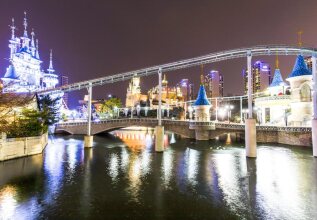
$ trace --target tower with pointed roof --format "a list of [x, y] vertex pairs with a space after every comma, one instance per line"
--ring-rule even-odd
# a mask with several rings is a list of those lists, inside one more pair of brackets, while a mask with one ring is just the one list
[[276, 63], [275, 70], [272, 82], [271, 83], [268, 88], [270, 92], [271, 95], [274, 96], [280, 95], [284, 95], [287, 85], [284, 81], [280, 71], [279, 64], [278, 55], [276, 55]]
[[53, 68], [52, 57], [52, 50], [50, 56], [50, 65], [46, 73], [43, 71], [41, 66], [42, 62], [40, 59], [39, 54], [38, 39], [35, 39], [35, 33], [33, 28], [29, 38], [28, 31], [28, 21], [26, 12], [24, 12], [23, 27], [23, 34], [20, 38], [16, 36], [16, 27], [13, 18], [12, 20], [12, 24], [9, 26], [11, 30], [11, 37], [9, 41], [10, 55], [9, 61], [9, 65], [2, 79], [4, 86], [3, 92], [12, 92], [21, 93], [32, 92], [47, 88], [54, 88], [58, 83], [58, 77]]
[[207, 97], [204, 85], [204, 77], [202, 72], [201, 77], [201, 84], [199, 90], [198, 95], [193, 107], [195, 111], [195, 121], [210, 121], [210, 111], [211, 105]]
[[292, 71], [286, 80], [290, 83], [291, 99], [291, 114], [288, 120], [290, 125], [295, 126], [306, 126], [310, 125], [312, 114], [312, 96], [311, 92], [312, 88], [312, 73], [307, 66], [304, 59], [303, 55], [298, 55], [296, 59], [294, 67]]

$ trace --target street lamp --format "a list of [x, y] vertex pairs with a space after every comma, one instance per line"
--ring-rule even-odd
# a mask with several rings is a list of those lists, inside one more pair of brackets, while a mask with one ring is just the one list
[[116, 106], [114, 106], [114, 116], [117, 117], [118, 117], [118, 107]]
[[145, 111], [145, 117], [147, 117], [148, 111], [148, 107], [146, 107], [148, 106], [144, 107]]
[[130, 109], [126, 108], [124, 110], [126, 118], [128, 115], [128, 110]]
[[232, 105], [226, 105], [225, 107], [227, 111], [228, 115], [228, 122], [230, 123], [231, 112], [234, 108], [234, 106]]
[[137, 116], [140, 117], [140, 112], [141, 108], [140, 105], [137, 105]]
[[193, 110], [192, 106], [190, 106], [188, 107], [189, 115], [189, 119], [192, 120], [193, 114]]

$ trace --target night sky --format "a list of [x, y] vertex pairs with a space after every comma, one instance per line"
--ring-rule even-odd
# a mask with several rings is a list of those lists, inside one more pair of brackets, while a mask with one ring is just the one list
[[[43, 68], [47, 69], [48, 65], [49, 49], [53, 48], [54, 58], [54, 67], [57, 72], [69, 76], [70, 83], [164, 63], [234, 48], [268, 44], [297, 44], [297, 31], [303, 30], [303, 45], [316, 47], [317, 22], [317, 0], [311, 0], [177, 0], [161, 0], [157, 1], [147, 0], [124, 1], [90, 0], [0, 0], [0, 74], [2, 78], [8, 65], [9, 50], [8, 43], [10, 36], [9, 25], [13, 16], [19, 29], [18, 36], [22, 33], [23, 10], [28, 12], [29, 33], [33, 27], [40, 44], [40, 56], [44, 63]], [[214, 68], [224, 74], [224, 83], [225, 94], [243, 94], [243, 83], [241, 73], [246, 64], [246, 58], [216, 63], [205, 66], [205, 73]], [[102, 98], [111, 93], [124, 99], [128, 82], [123, 82], [94, 88], [94, 98]], [[182, 78], [188, 78], [198, 86], [200, 70], [196, 67], [167, 74], [169, 82], [174, 85]], [[284, 78], [291, 72], [295, 57], [280, 57], [280, 68]], [[143, 92], [157, 84], [156, 76], [141, 79], [141, 88]], [[72, 105], [77, 105], [77, 99], [82, 97], [84, 91], [71, 93]], [[261, 59], [271, 63], [274, 72], [274, 57], [254, 58]]]

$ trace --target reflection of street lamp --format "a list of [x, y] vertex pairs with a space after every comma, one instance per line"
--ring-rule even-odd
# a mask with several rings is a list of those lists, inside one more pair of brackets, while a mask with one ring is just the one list
[[193, 110], [192, 106], [190, 106], [188, 107], [189, 115], [189, 119], [192, 120], [193, 114]]

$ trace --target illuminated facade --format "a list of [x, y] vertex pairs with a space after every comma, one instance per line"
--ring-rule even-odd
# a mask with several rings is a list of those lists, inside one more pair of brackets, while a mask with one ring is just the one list
[[215, 70], [211, 70], [209, 74], [207, 74], [204, 78], [204, 82], [206, 93], [208, 98], [219, 97], [223, 97], [223, 92], [224, 84], [223, 75], [219, 73], [219, 72]]
[[[267, 63], [261, 61], [257, 61], [253, 64], [252, 69], [252, 76], [253, 80], [252, 85], [252, 94], [262, 92], [270, 85], [271, 81], [271, 74], [270, 65]], [[244, 88], [245, 94], [247, 94], [248, 88], [248, 71], [244, 69], [242, 75], [243, 73], [244, 83]]]
[[128, 107], [134, 107], [138, 105], [140, 105], [147, 102], [147, 95], [141, 94], [140, 81], [140, 77], [133, 77], [130, 82], [128, 87], [126, 95], [126, 99], [125, 106]]
[[11, 32], [11, 39], [9, 40], [10, 56], [9, 61], [9, 65], [2, 79], [4, 86], [3, 92], [25, 93], [30, 92], [34, 92], [43, 89], [54, 88], [58, 83], [58, 77], [53, 67], [52, 56], [52, 49], [50, 53], [50, 58], [49, 67], [46, 72], [43, 71], [41, 66], [42, 62], [40, 59], [39, 52], [38, 39], [35, 40], [35, 34], [33, 29], [31, 33], [31, 38], [29, 38], [27, 29], [28, 25], [26, 15], [23, 23], [24, 31], [22, 37], [16, 37], [15, 32], [16, 28], [14, 24], [14, 19], [12, 19], [12, 25], [10, 26]]
[[272, 82], [268, 90], [270, 94], [269, 96], [257, 98], [255, 100], [255, 108], [258, 114], [259, 121], [263, 124], [268, 124], [294, 126], [311, 126], [312, 111], [313, 107], [312, 102], [312, 72], [307, 66], [304, 58], [302, 55], [298, 55], [292, 71], [286, 80], [290, 83], [289, 87], [283, 80], [279, 69], [275, 69], [275, 74]]
[[[162, 105], [167, 106], [170, 108], [173, 106], [175, 106], [181, 101], [183, 101], [183, 97], [181, 89], [182, 88], [177, 86], [175, 87], [168, 87], [168, 82], [166, 78], [166, 75], [164, 75], [164, 77], [162, 81]], [[153, 108], [157, 108], [158, 106], [158, 96], [159, 90], [158, 86], [156, 86], [148, 91], [148, 98], [150, 103], [150, 107]]]

